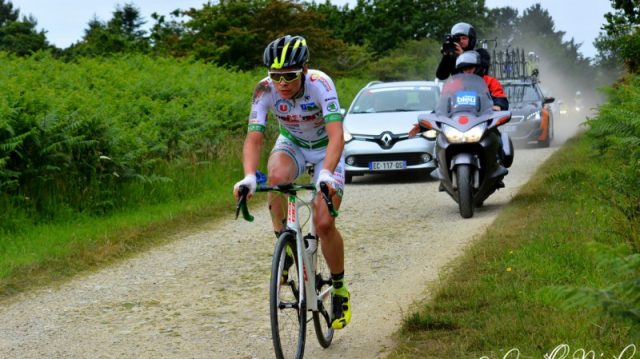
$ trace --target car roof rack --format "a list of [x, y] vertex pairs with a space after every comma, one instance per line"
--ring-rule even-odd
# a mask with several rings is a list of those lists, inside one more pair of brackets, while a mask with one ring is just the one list
[[500, 80], [517, 80], [534, 83], [539, 83], [539, 58], [535, 53], [531, 51], [526, 55], [524, 49], [520, 48], [513, 48], [509, 45], [505, 50], [496, 50], [496, 48], [490, 51], [491, 59], [489, 67], [489, 74]]

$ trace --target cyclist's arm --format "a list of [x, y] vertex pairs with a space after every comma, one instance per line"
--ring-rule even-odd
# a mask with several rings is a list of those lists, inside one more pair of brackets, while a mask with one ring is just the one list
[[258, 168], [261, 151], [264, 140], [264, 136], [262, 132], [256, 131], [251, 131], [247, 133], [243, 147], [243, 164], [244, 172], [245, 176], [251, 174], [255, 175], [257, 168]]
[[264, 134], [266, 127], [268, 113], [268, 109], [271, 104], [271, 99], [269, 95], [271, 89], [267, 80], [263, 79], [257, 85], [254, 91], [248, 126], [248, 130], [243, 147], [243, 167], [245, 175], [255, 175], [259, 165], [260, 156], [264, 140]]
[[344, 141], [343, 128], [342, 121], [333, 121], [335, 122], [330, 122], [325, 125], [329, 141], [327, 147], [323, 168], [333, 173], [335, 170], [341, 158], [344, 146]]

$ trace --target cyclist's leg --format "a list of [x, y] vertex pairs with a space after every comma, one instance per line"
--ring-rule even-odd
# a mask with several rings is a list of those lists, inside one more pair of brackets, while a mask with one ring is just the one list
[[[322, 241], [322, 249], [328, 265], [333, 274], [344, 272], [344, 265], [343, 242], [342, 237], [335, 224], [335, 218], [330, 215], [325, 202], [319, 194], [314, 201], [314, 223], [316, 227], [316, 231]], [[335, 189], [332, 199], [335, 209], [339, 210], [344, 189], [344, 159], [341, 159], [333, 175], [336, 182]], [[320, 171], [318, 169], [322, 167], [324, 157], [316, 163], [316, 169], [313, 181], [316, 181]]]
[[[322, 241], [321, 246], [323, 254], [330, 269], [333, 283], [333, 294], [332, 298], [333, 306], [332, 328], [336, 329], [342, 329], [350, 322], [351, 316], [351, 311], [350, 294], [347, 288], [344, 278], [344, 248], [343, 239], [335, 224], [335, 218], [330, 215], [326, 205], [321, 196], [317, 196], [314, 202], [314, 221], [317, 233]], [[336, 181], [335, 192], [332, 197], [332, 200], [336, 210], [340, 207], [342, 196], [344, 189], [344, 159], [341, 159], [334, 173], [334, 177]], [[322, 160], [316, 166], [322, 166]]]
[[[276, 185], [290, 183], [294, 181], [304, 170], [304, 158], [300, 149], [289, 140], [282, 136], [279, 136], [269, 157], [268, 164], [268, 181], [269, 185]], [[268, 193], [268, 200], [273, 226], [275, 232], [281, 232], [284, 228], [286, 209], [286, 200], [282, 195], [274, 193]]]

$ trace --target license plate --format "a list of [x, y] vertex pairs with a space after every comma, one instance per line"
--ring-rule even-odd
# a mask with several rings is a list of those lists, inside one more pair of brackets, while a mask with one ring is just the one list
[[516, 126], [510, 125], [504, 125], [506, 126], [502, 126], [500, 129], [507, 133], [516, 132], [517, 128]]
[[406, 167], [406, 161], [376, 161], [374, 162], [370, 162], [369, 165], [369, 169], [372, 170], [396, 170], [405, 169]]

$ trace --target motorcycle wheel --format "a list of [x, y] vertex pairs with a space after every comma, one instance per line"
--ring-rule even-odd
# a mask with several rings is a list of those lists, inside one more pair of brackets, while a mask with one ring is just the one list
[[472, 199], [471, 171], [471, 167], [468, 165], [458, 165], [456, 168], [457, 185], [459, 210], [462, 217], [465, 218], [471, 218], [474, 213], [474, 209]]

